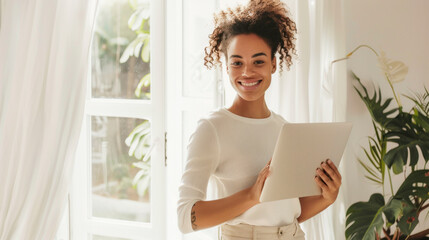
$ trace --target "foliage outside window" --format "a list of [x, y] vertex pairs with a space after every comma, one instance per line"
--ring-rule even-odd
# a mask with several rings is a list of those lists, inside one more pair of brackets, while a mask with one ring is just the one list
[[[93, 216], [126, 220], [149, 222], [150, 218], [150, 173], [151, 125], [149, 121], [145, 119], [97, 116], [92, 116], [92, 170]], [[100, 1], [92, 50], [92, 77], [91, 88], [92, 98], [105, 99], [131, 99], [151, 100], [150, 57], [150, 0], [116, 0], [114, 1]]]

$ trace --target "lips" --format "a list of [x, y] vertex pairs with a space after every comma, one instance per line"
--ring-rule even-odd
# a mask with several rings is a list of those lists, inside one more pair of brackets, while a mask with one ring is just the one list
[[252, 87], [257, 86], [263, 81], [261, 80], [253, 80], [249, 81], [238, 81], [239, 84], [244, 87]]

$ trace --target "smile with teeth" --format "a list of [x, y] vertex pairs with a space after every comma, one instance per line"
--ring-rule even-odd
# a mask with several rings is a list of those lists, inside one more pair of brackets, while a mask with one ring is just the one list
[[258, 84], [263, 80], [257, 80], [259, 81], [251, 82], [243, 82], [239, 81], [240, 84], [247, 87], [253, 86]]

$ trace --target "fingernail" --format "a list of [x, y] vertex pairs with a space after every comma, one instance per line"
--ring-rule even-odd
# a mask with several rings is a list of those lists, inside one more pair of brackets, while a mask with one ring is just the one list
[[328, 159], [325, 161], [331, 163], [331, 161], [332, 160]]

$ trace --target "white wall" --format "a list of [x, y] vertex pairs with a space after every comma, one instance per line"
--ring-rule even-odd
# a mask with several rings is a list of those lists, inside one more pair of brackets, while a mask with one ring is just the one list
[[[404, 82], [395, 85], [397, 93], [409, 94], [413, 91], [421, 90], [424, 86], [429, 87], [429, 16], [429, 1], [423, 0], [404, 1], [400, 0], [344, 0], [346, 33], [346, 48], [348, 53], [360, 44], [367, 44], [378, 50], [384, 50], [388, 58], [402, 61], [409, 66], [409, 72]], [[344, 180], [344, 185], [347, 189], [346, 207], [357, 201], [368, 201], [370, 195], [376, 191], [381, 192], [381, 188], [378, 188], [363, 177], [364, 172], [356, 160], [359, 153], [364, 160], [360, 146], [367, 146], [367, 136], [373, 134], [371, 120], [366, 108], [352, 87], [353, 78], [348, 74], [347, 121], [354, 121], [354, 126], [346, 154]], [[376, 59], [373, 53], [366, 49], [361, 49], [348, 60], [347, 65], [348, 71], [353, 71], [366, 83], [372, 81], [381, 87], [383, 96], [392, 96], [390, 88], [377, 65]], [[427, 211], [420, 216], [420, 225], [415, 231], [429, 227], [429, 219], [423, 222]], [[404, 177], [401, 175], [394, 178], [394, 187], [398, 188]], [[402, 96], [404, 110], [408, 110], [412, 104]], [[386, 192], [390, 194], [390, 191], [386, 184]]]

